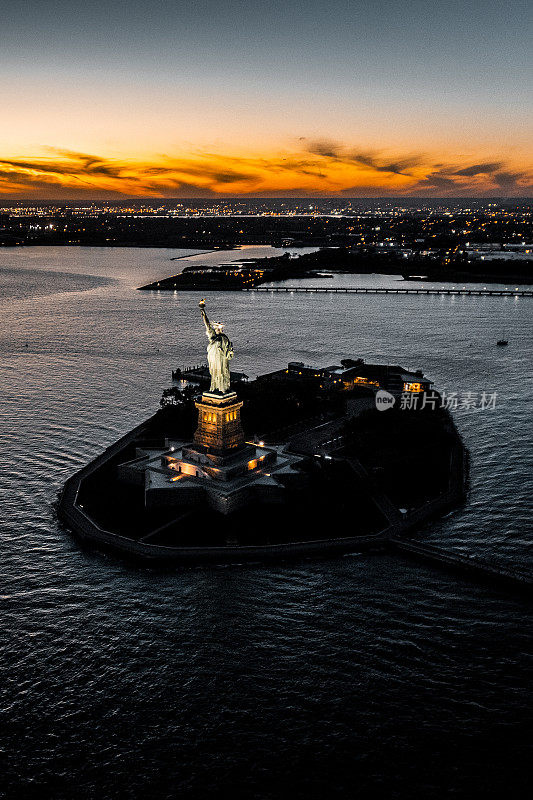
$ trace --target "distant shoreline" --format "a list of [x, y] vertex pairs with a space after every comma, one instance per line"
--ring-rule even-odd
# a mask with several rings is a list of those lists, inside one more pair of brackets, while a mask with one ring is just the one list
[[467, 265], [463, 261], [448, 267], [429, 259], [416, 259], [410, 263], [394, 254], [357, 253], [341, 248], [323, 248], [291, 258], [288, 254], [263, 258], [249, 259], [233, 268], [231, 264], [221, 265], [195, 264], [186, 268], [180, 273], [137, 288], [141, 290], [181, 291], [229, 290], [236, 291], [253, 288], [265, 284], [286, 282], [290, 280], [314, 279], [331, 274], [360, 275], [364, 274], [397, 275], [407, 282], [417, 284], [430, 282], [449, 283], [468, 283], [533, 285], [533, 260], [524, 262], [524, 272], [503, 274], [501, 261], [483, 261], [483, 272], [480, 265], [475, 263]]

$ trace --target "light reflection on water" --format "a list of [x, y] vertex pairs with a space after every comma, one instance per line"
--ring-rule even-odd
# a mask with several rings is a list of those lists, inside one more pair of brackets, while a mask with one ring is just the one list
[[[523, 727], [526, 686], [527, 618], [523, 602], [435, 570], [390, 558], [364, 556], [284, 566], [186, 570], [164, 573], [128, 566], [113, 558], [83, 551], [56, 522], [53, 504], [64, 479], [154, 410], [175, 366], [202, 361], [205, 339], [196, 309], [200, 294], [136, 293], [134, 287], [177, 271], [176, 251], [92, 248], [18, 248], [0, 252], [2, 298], [0, 426], [3, 608], [0, 635], [5, 644], [5, 674], [10, 676], [0, 695], [8, 738], [8, 776], [17, 781], [33, 774], [37, 786], [54, 786], [54, 796], [99, 796], [89, 788], [98, 779], [104, 797], [118, 797], [124, 786], [166, 797], [166, 784], [184, 792], [209, 791], [209, 780], [252, 786], [273, 786], [276, 774], [283, 786], [307, 785], [302, 753], [314, 760], [314, 785], [326, 787], [332, 769], [348, 791], [351, 779], [364, 789], [390, 777], [400, 787], [422, 786], [432, 792], [444, 785], [449, 731], [472, 770], [454, 778], [465, 785], [484, 774], [487, 788], [497, 780], [489, 740], [495, 717], [508, 737]], [[291, 359], [326, 365], [348, 355], [422, 369], [445, 391], [499, 392], [495, 411], [456, 412], [456, 421], [472, 455], [471, 494], [467, 506], [422, 530], [419, 535], [441, 545], [514, 563], [528, 559], [533, 487], [531, 400], [533, 392], [533, 300], [509, 298], [235, 294], [218, 292], [207, 299], [216, 316], [224, 320], [236, 348], [235, 368], [252, 375], [281, 367]], [[394, 285], [396, 277], [342, 275], [320, 280], [343, 285]], [[432, 766], [414, 768], [407, 755], [429, 741], [436, 747]], [[504, 351], [494, 345], [504, 329], [510, 343]], [[521, 746], [518, 736], [514, 754], [519, 771]], [[230, 260], [228, 252], [209, 257]]]

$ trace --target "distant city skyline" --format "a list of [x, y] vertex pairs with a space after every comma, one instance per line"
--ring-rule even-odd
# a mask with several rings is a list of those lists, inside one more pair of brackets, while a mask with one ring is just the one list
[[530, 197], [533, 193], [531, 93], [531, 11], [523, 0], [450, 2], [333, 0], [329, 3], [264, 0], [182, 3], [164, 0], [147, 5], [139, 2], [34, 0], [23, 5], [7, 0], [0, 37], [3, 79], [0, 95], [5, 121], [0, 131], [0, 200], [81, 200], [144, 197], [178, 198], [255, 197]]

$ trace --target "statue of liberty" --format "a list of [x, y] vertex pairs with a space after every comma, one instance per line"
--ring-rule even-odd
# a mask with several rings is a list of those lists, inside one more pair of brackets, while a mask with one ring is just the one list
[[215, 393], [224, 394], [230, 391], [230, 377], [229, 362], [233, 358], [234, 354], [232, 343], [229, 339], [223, 332], [223, 324], [219, 322], [210, 323], [205, 310], [205, 300], [202, 300], [199, 305], [209, 341], [207, 348], [208, 365], [211, 378], [211, 382], [209, 391]]

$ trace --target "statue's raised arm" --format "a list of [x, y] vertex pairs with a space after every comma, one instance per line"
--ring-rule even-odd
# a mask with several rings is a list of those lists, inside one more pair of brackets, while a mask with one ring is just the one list
[[199, 305], [209, 341], [207, 348], [208, 365], [211, 378], [210, 392], [218, 394], [224, 394], [230, 391], [230, 379], [229, 362], [234, 354], [232, 344], [227, 336], [223, 332], [223, 324], [219, 322], [211, 323], [205, 310], [205, 300], [202, 300]]
[[214, 329], [210, 322], [205, 309], [205, 300], [202, 300], [199, 304], [201, 311], [203, 321], [206, 329], [206, 333], [209, 338], [215, 334]]

